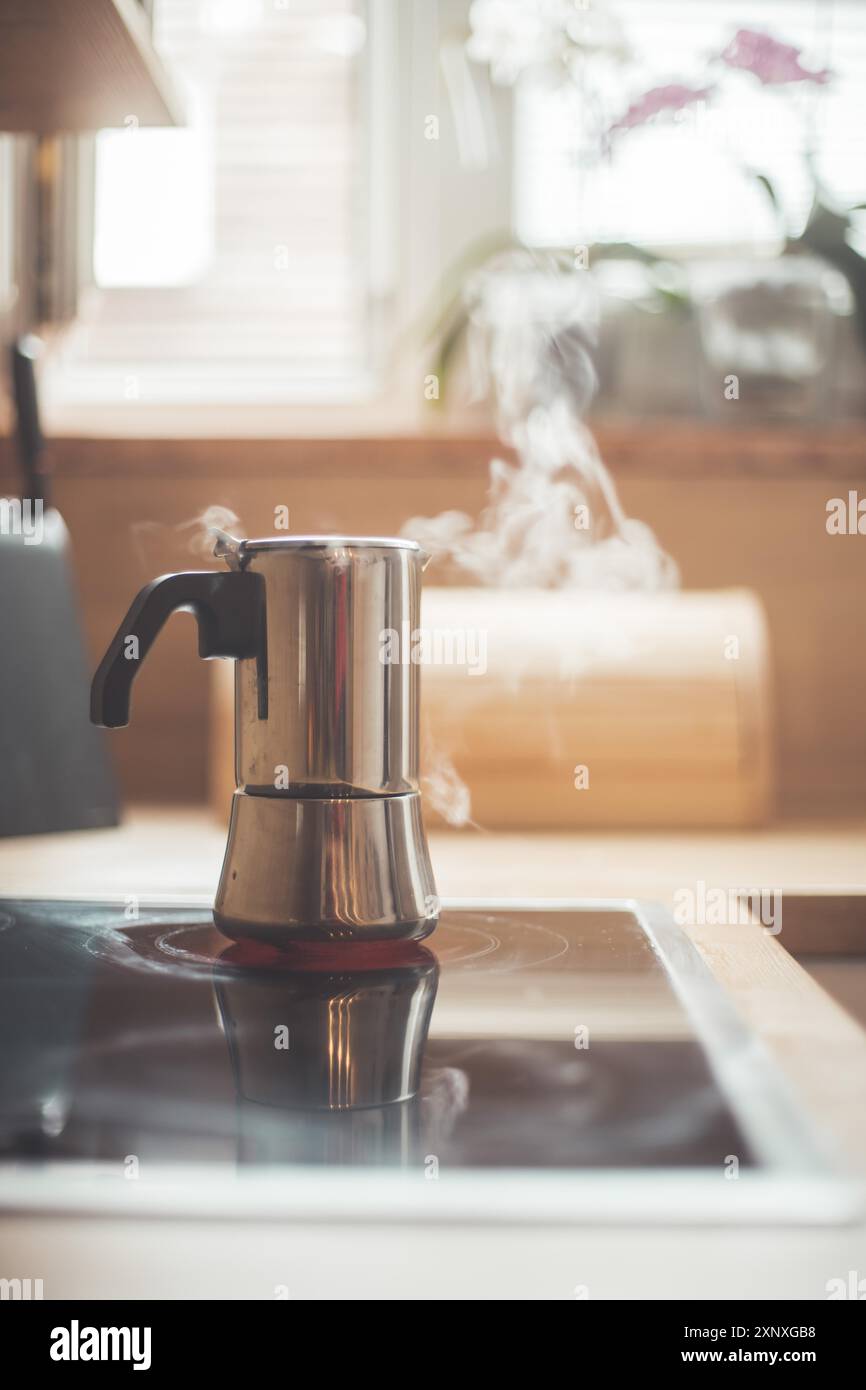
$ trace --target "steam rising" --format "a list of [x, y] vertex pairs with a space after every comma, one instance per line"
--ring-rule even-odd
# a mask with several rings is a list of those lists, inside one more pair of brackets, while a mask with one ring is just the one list
[[201, 558], [212, 558], [216, 541], [227, 532], [237, 534], [240, 527], [240, 518], [229, 508], [218, 505], [211, 505], [196, 517], [178, 524], [175, 529], [180, 533], [190, 532], [188, 546], [191, 553]]
[[497, 458], [491, 462], [488, 504], [477, 522], [459, 510], [410, 519], [402, 530], [463, 577], [490, 587], [659, 590], [677, 586], [677, 569], [645, 524], [626, 516], [593, 437], [582, 419], [598, 384], [591, 355], [597, 340], [598, 303], [591, 275], [577, 270], [564, 273], [561, 263], [524, 252], [500, 258], [471, 281], [468, 292], [472, 332], [487, 350], [474, 356], [488, 362], [486, 386], [492, 388], [500, 437], [518, 454], [516, 466]]
[[[488, 502], [477, 523], [460, 510], [409, 519], [402, 530], [456, 575], [487, 587], [538, 587], [571, 590], [661, 590], [677, 586], [678, 570], [647, 525], [626, 515], [584, 416], [598, 386], [592, 355], [597, 342], [598, 297], [591, 275], [554, 257], [520, 252], [499, 257], [469, 282], [467, 293], [470, 321], [470, 360], [487, 364], [480, 386], [492, 394], [500, 437], [517, 455], [516, 465], [495, 458], [491, 463]], [[441, 751], [430, 757], [425, 789], [431, 802], [452, 826], [469, 822], [470, 795], [455, 769]]]
[[220, 535], [228, 531], [239, 532], [240, 520], [230, 508], [212, 504], [190, 519], [171, 525], [155, 521], [142, 521], [133, 523], [130, 529], [132, 542], [143, 568], [147, 568], [148, 562], [145, 553], [147, 541], [174, 532], [182, 542], [187, 553], [198, 558], [212, 560], [214, 555], [214, 546]]
[[420, 780], [424, 794], [429, 804], [441, 815], [448, 825], [461, 828], [470, 825], [480, 829], [471, 819], [471, 799], [469, 789], [460, 777], [450, 758], [433, 744], [429, 731], [425, 730], [423, 753], [424, 772]]

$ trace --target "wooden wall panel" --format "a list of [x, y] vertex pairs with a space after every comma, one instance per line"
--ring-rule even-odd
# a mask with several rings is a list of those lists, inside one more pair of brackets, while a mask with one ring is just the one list
[[[788, 453], [773, 434], [707, 434], [634, 425], [599, 432], [627, 511], [647, 522], [678, 561], [686, 587], [705, 589], [748, 586], [760, 596], [767, 611], [775, 679], [777, 764], [782, 806], [787, 810], [866, 809], [866, 641], [866, 536], [830, 537], [826, 531], [826, 501], [858, 486], [866, 496], [866, 434], [851, 428], [824, 439], [788, 432]], [[212, 504], [228, 505], [241, 515], [248, 533], [271, 532], [274, 505], [289, 505], [293, 531], [395, 532], [408, 516], [455, 508], [477, 513], [484, 501], [487, 463], [496, 447], [490, 440], [431, 438], [408, 440], [319, 440], [59, 441], [52, 447], [58, 472], [57, 499], [70, 527], [93, 657], [96, 661], [139, 586], [162, 571], [204, 564], [189, 553], [189, 532], [174, 528]], [[196, 656], [192, 622], [180, 614], [169, 622], [136, 686], [132, 727], [111, 736], [125, 789], [130, 797], [202, 799], [207, 781], [207, 672]], [[645, 435], [648, 465], [642, 466], [641, 442]]]

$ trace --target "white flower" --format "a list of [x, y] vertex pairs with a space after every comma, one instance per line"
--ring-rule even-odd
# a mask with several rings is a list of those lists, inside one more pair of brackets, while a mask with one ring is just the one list
[[626, 55], [626, 47], [621, 27], [611, 13], [586, 0], [473, 0], [468, 13], [472, 32], [467, 44], [467, 52], [474, 61], [489, 64], [494, 82], [510, 86], [528, 69], [551, 68], [565, 74], [576, 55], [583, 53], [600, 53], [619, 58]]
[[561, 56], [567, 42], [562, 19], [562, 0], [536, 0], [535, 4], [523, 0], [474, 0], [468, 12], [472, 33], [467, 45], [469, 56], [477, 62], [489, 64], [494, 81], [510, 85], [527, 68], [554, 62]]

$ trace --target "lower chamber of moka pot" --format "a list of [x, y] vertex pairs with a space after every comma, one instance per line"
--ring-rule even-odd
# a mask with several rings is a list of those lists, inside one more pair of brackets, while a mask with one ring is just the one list
[[214, 909], [214, 921], [221, 932], [236, 941], [257, 940], [280, 946], [296, 942], [356, 942], [417, 940], [429, 935], [436, 925], [439, 907], [422, 823], [419, 793], [382, 797], [300, 798], [234, 793], [227, 848]]

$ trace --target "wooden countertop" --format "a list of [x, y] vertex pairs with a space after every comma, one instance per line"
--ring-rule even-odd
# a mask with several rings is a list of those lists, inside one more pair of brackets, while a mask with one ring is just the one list
[[[437, 885], [442, 896], [636, 897], [658, 901], [672, 908], [676, 891], [702, 882], [709, 888], [753, 887], [826, 891], [848, 888], [866, 893], [866, 822], [801, 823], [753, 832], [546, 834], [438, 833], [430, 837]], [[866, 1174], [866, 1032], [816, 984], [784, 950], [784, 915], [780, 940], [753, 925], [700, 926], [688, 929], [701, 953], [757, 1034], [762, 1037], [808, 1106], [834, 1136], [855, 1166]], [[226, 831], [205, 809], [135, 810], [120, 829], [0, 841], [0, 895], [11, 896], [213, 894], [218, 876]]]

